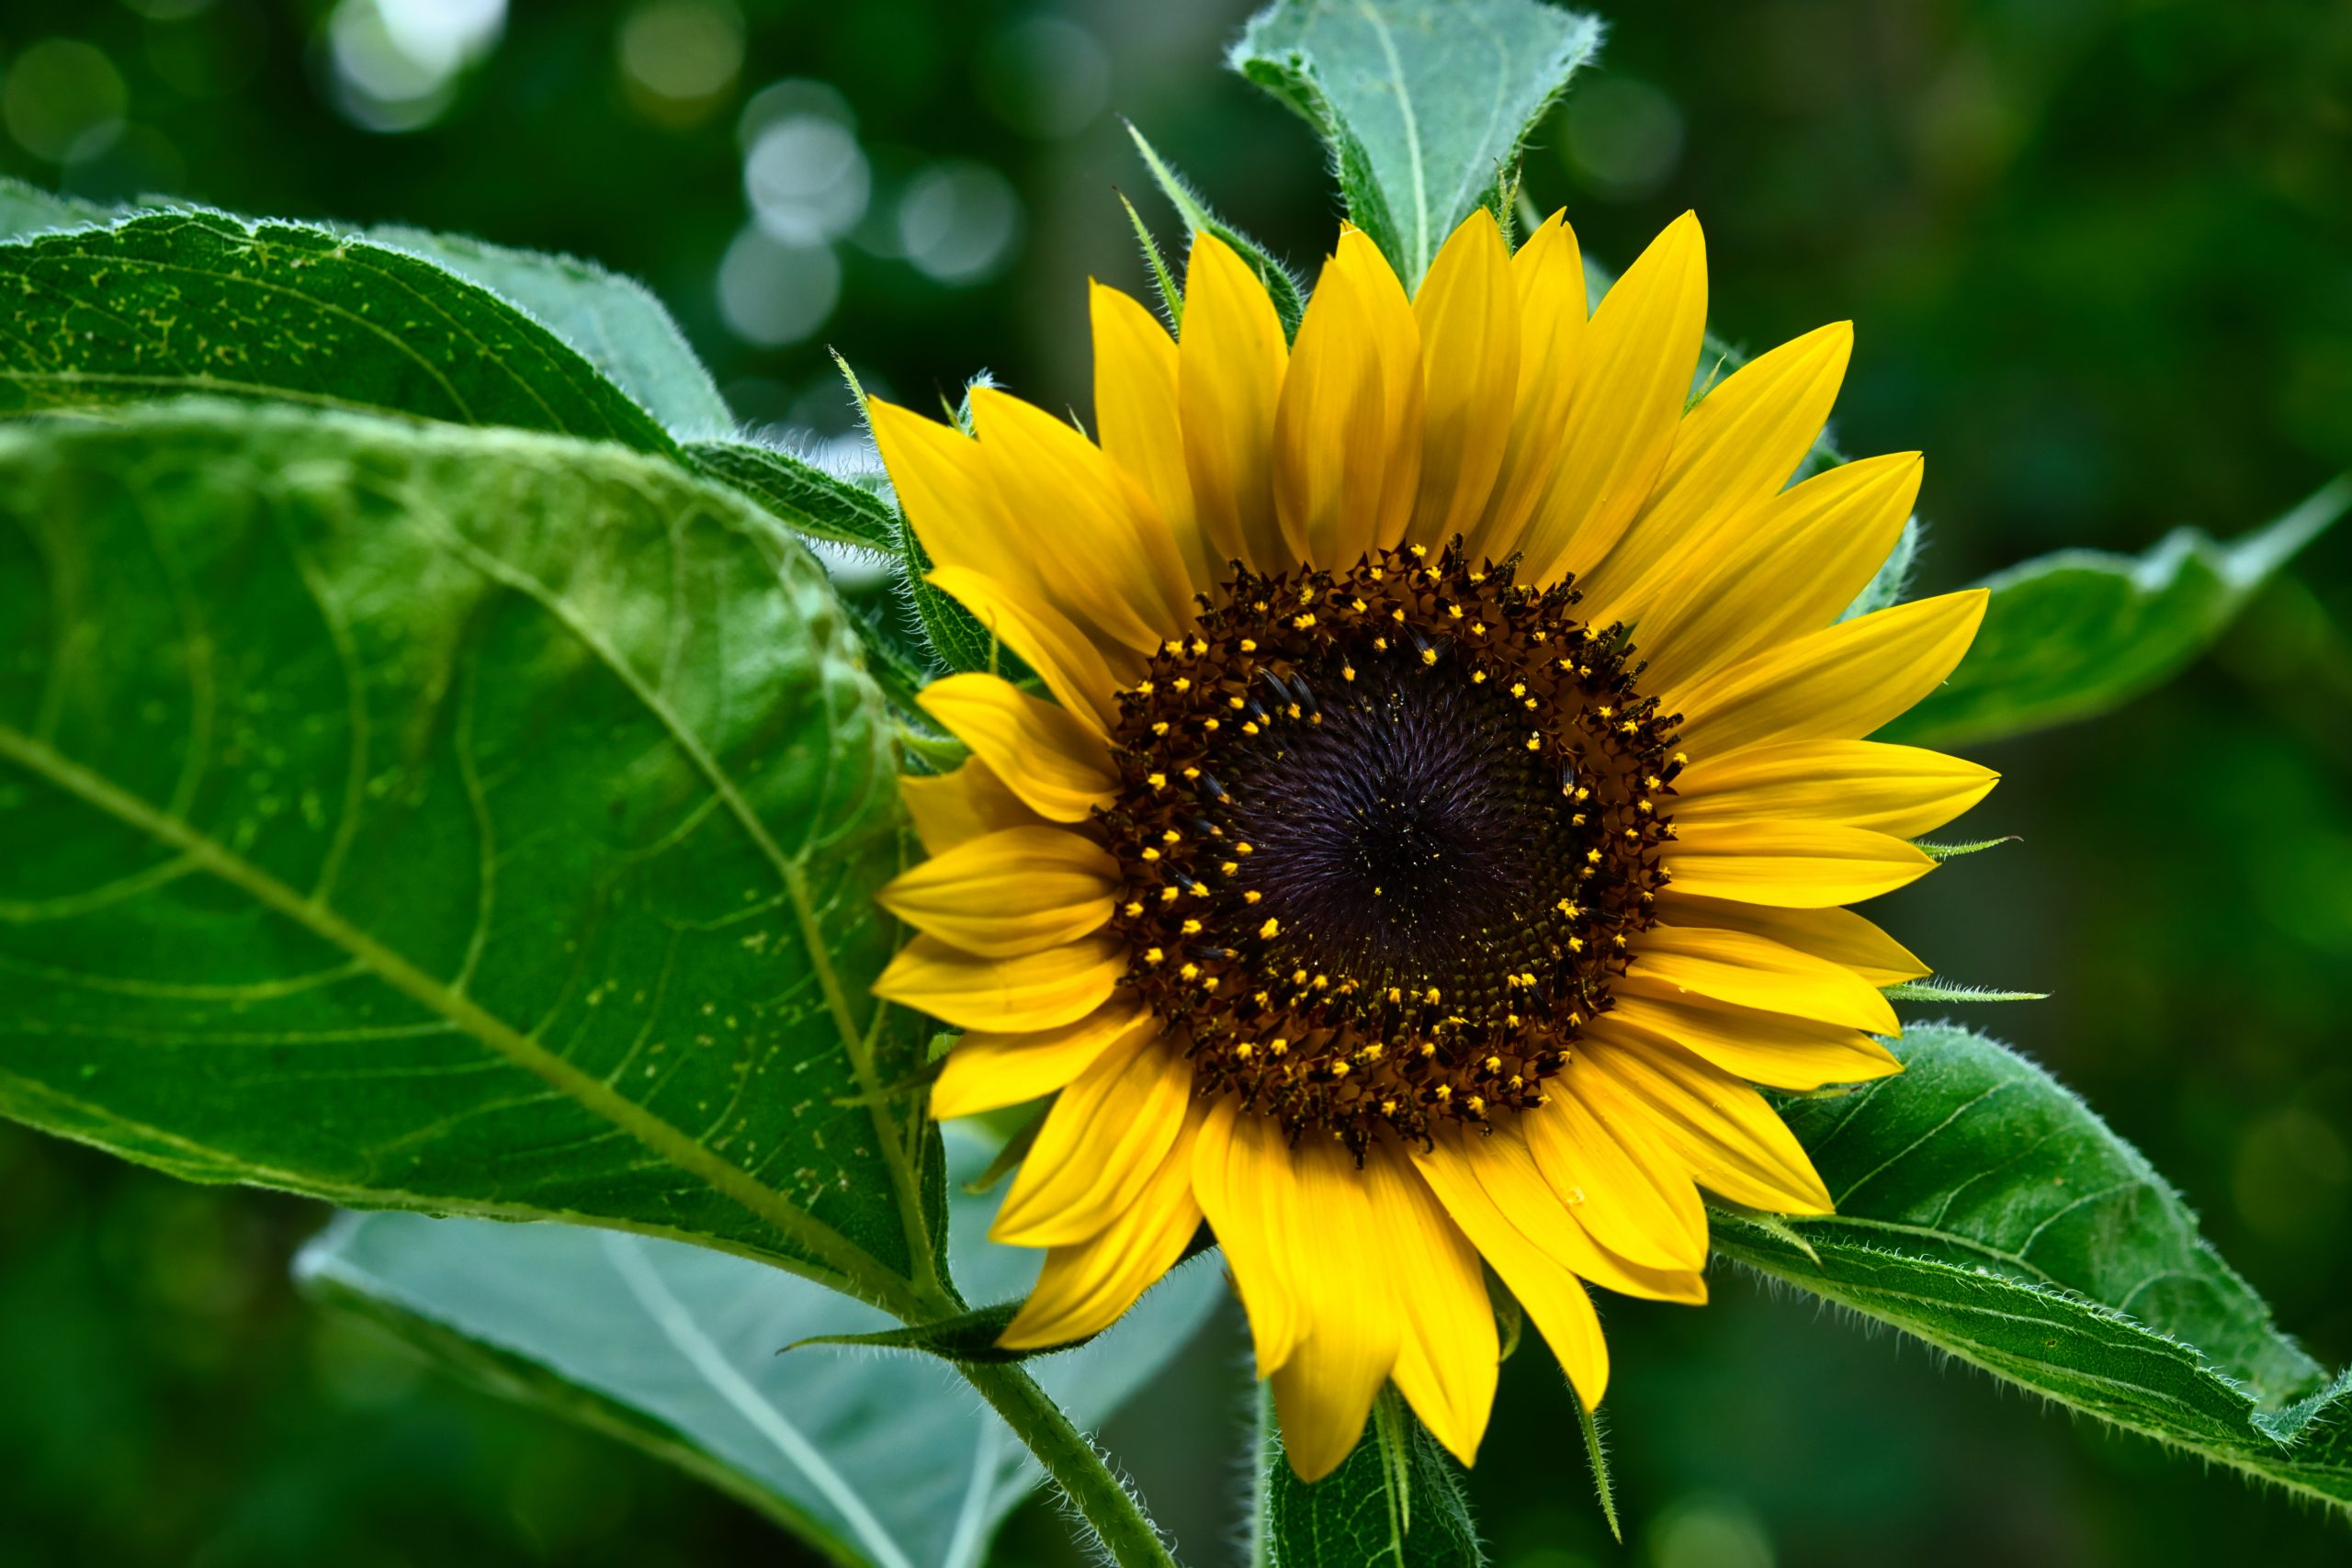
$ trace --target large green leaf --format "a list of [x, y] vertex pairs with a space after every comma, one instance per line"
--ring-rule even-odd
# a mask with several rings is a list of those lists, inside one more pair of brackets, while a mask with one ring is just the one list
[[558, 438], [216, 402], [0, 428], [0, 1111], [197, 1180], [260, 1182], [361, 1205], [600, 1222], [765, 1258], [885, 1301], [931, 1272], [922, 1167], [932, 1138], [910, 1097], [884, 1092], [922, 1071], [921, 1034], [867, 996], [895, 937], [870, 900], [901, 855], [890, 726], [819, 565], [761, 513], [659, 459]]
[[695, 468], [739, 489], [796, 531], [843, 546], [895, 556], [899, 549], [897, 511], [876, 490], [851, 482], [789, 453], [744, 442], [695, 442], [687, 451]]
[[[736, 1493], [844, 1562], [879, 1568], [959, 1567], [978, 1562], [998, 1523], [1036, 1482], [1037, 1470], [1006, 1428], [935, 1360], [813, 1347], [778, 1356], [780, 1347], [818, 1335], [862, 1332], [888, 1321], [873, 1309], [747, 1261], [672, 1243], [571, 1226], [518, 1226], [379, 1213], [347, 1216], [304, 1251], [297, 1270], [313, 1294], [363, 1313], [441, 1361], [498, 1390], [621, 1436]], [[1224, 1292], [1215, 1265], [1196, 1260], [1154, 1289], [1126, 1318], [1084, 1348], [1030, 1363], [1039, 1381], [1081, 1427], [1095, 1427], [1183, 1347]], [[1026, 1293], [1041, 1255], [986, 1243], [995, 1201], [967, 1196], [957, 1182], [952, 1204], [954, 1272], [969, 1292], [989, 1298]], [[955, 1178], [977, 1174], [989, 1152], [975, 1135], [949, 1128]]]
[[107, 222], [115, 216], [111, 209], [79, 198], [53, 194], [12, 177], [0, 175], [0, 241], [39, 232]]
[[382, 245], [412, 252], [514, 302], [572, 346], [681, 440], [711, 439], [729, 433], [734, 422], [720, 392], [666, 309], [642, 284], [581, 259], [497, 246], [477, 240], [401, 227], [371, 230], [366, 236]]
[[1781, 1223], [1718, 1213], [1714, 1246], [1724, 1255], [1909, 1332], [1999, 1376], [2073, 1408], [2346, 1506], [2352, 1506], [2352, 1442], [2344, 1388], [2274, 1325], [2268, 1307], [2199, 1235], [2194, 1215], [2140, 1155], [2042, 1070], [1996, 1042], [1950, 1026], [1917, 1026], [1894, 1045], [1906, 1071], [1846, 1094], [1788, 1098], [1782, 1111], [1838, 1202], [1834, 1217]]
[[1260, 1528], [1269, 1568], [1476, 1568], [1487, 1561], [1449, 1459], [1392, 1390], [1384, 1393], [1359, 1444], [1331, 1474], [1311, 1484], [1298, 1481], [1276, 1440], [1265, 1443], [1259, 1461], [1266, 1466]]
[[1409, 289], [1418, 282], [1452, 228], [1496, 190], [1538, 121], [1600, 45], [1599, 22], [1535, 0], [1277, 0], [1251, 18], [1227, 62], [1310, 120], [1329, 145], [1349, 216], [1380, 244]]
[[663, 427], [551, 332], [498, 296], [409, 253], [296, 225], [250, 224], [210, 211], [163, 211], [134, 216], [116, 226], [34, 235], [0, 247], [0, 415], [209, 393], [554, 433], [668, 454], [676, 448]]
[[1945, 683], [1883, 732], [1882, 739], [1939, 746], [2004, 738], [2099, 714], [2120, 705], [2177, 674], [2222, 634], [2256, 591], [2305, 546], [2352, 508], [2352, 475], [2344, 476], [2262, 529], [2222, 545], [2193, 527], [2177, 529], [2136, 558], [2092, 550], [2064, 550], [2031, 560], [1984, 580], [1992, 593], [1984, 622], [1969, 653]]

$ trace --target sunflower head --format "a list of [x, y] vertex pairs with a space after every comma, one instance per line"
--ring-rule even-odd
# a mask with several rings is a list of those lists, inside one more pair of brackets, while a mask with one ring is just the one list
[[1824, 425], [1851, 342], [1838, 324], [1770, 351], [1690, 400], [1706, 308], [1702, 237], [1690, 217], [1669, 227], [1589, 314], [1575, 236], [1555, 217], [1513, 253], [1484, 211], [1461, 225], [1412, 299], [1363, 234], [1343, 230], [1292, 345], [1249, 268], [1213, 236], [1194, 240], [1178, 335], [1116, 290], [1093, 289], [1096, 440], [1001, 392], [973, 393], [973, 434], [876, 403], [874, 430], [933, 576], [1036, 672], [1039, 692], [977, 672], [935, 682], [922, 703], [972, 754], [956, 773], [904, 783], [929, 860], [885, 890], [883, 903], [919, 931], [876, 988], [965, 1031], [933, 1092], [934, 1114], [959, 1115], [1057, 1094], [992, 1234], [1048, 1251], [1042, 1278], [1004, 1343], [1048, 1346], [1103, 1328], [1173, 1263], [1206, 1219], [1248, 1308], [1261, 1375], [1272, 1378], [1293, 1466], [1310, 1480], [1337, 1465], [1390, 1380], [1453, 1452], [1473, 1460], [1494, 1392], [1498, 1345], [1486, 1269], [1519, 1298], [1589, 1405], [1601, 1397], [1608, 1360], [1585, 1282], [1653, 1299], [1703, 1300], [1704, 1189], [1760, 1210], [1819, 1214], [1830, 1198], [1756, 1085], [1804, 1089], [1897, 1070], [1875, 1038], [1898, 1028], [1880, 988], [1926, 968], [1847, 905], [1907, 884], [1934, 863], [1906, 840], [1973, 805], [1995, 776], [1964, 761], [1864, 739], [1944, 678], [1983, 615], [1976, 592], [1841, 618], [1894, 546], [1919, 484], [1916, 454], [1851, 462], [1791, 484]]

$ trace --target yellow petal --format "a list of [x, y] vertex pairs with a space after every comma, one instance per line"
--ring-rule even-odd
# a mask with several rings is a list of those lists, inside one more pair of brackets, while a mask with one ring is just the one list
[[1642, 1298], [1696, 1303], [1705, 1300], [1705, 1285], [1692, 1264], [1656, 1265], [1624, 1256], [1600, 1243], [1582, 1219], [1581, 1205], [1572, 1206], [1545, 1179], [1534, 1160], [1524, 1126], [1506, 1124], [1481, 1134], [1464, 1129], [1438, 1135], [1424, 1172], [1435, 1171], [1449, 1157], [1459, 1161], [1527, 1238], [1582, 1278], [1621, 1293]]
[[1678, 999], [1686, 994], [1893, 1035], [1900, 1031], [1891, 1007], [1876, 988], [1844, 967], [1749, 933], [1659, 925], [1639, 937], [1632, 967], [1620, 985], [1624, 993]]
[[1084, 1017], [1055, 1029], [1009, 1033], [968, 1032], [956, 1041], [932, 1088], [929, 1109], [933, 1119], [945, 1120], [1025, 1103], [1064, 1089], [1107, 1052], [1146, 1048], [1160, 1025], [1140, 1001], [1114, 998]]
[[1170, 1147], [1129, 1205], [1099, 1232], [1085, 1241], [1051, 1248], [1037, 1282], [998, 1343], [1006, 1348], [1032, 1348], [1084, 1339], [1112, 1325], [1180, 1258], [1201, 1224], [1202, 1213], [1190, 1187], [1193, 1146], [1204, 1110], [1196, 1100]]
[[1638, 1128], [1616, 1129], [1600, 1121], [1575, 1094], [1551, 1093], [1544, 1104], [1521, 1114], [1524, 1135], [1537, 1168], [1574, 1217], [1600, 1245], [1630, 1261], [1666, 1270], [1695, 1270], [1703, 1265], [1707, 1252], [1707, 1227], [1703, 1207], [1683, 1168]]
[[1185, 307], [1179, 346], [1179, 398], [1188, 479], [1196, 516], [1216, 564], [1236, 559], [1263, 572], [1289, 570], [1273, 504], [1272, 444], [1287, 351], [1279, 319], [1264, 288], [1244, 262], [1215, 236], [1203, 232], [1194, 235], [1186, 276]]
[[1624, 1030], [1679, 1045], [1739, 1078], [1778, 1089], [1803, 1090], [1879, 1078], [1901, 1070], [1901, 1064], [1875, 1040], [1860, 1031], [1746, 1009], [1686, 1005], [1637, 996], [1620, 996], [1610, 1011], [1590, 1027], [1594, 1034], [1613, 1037]]
[[1193, 590], [1209, 591], [1228, 576], [1222, 562], [1214, 558], [1195, 518], [1185, 462], [1178, 393], [1178, 351], [1174, 341], [1148, 310], [1126, 294], [1098, 283], [1091, 285], [1090, 300], [1095, 361], [1094, 400], [1097, 432], [1104, 454], [1134, 478], [1151, 498], [1177, 546]]
[[1577, 1075], [1577, 1090], [1591, 1103], [1613, 1104], [1624, 1114], [1645, 1114], [1661, 1141], [1686, 1161], [1698, 1183], [1734, 1201], [1772, 1212], [1815, 1214], [1831, 1213], [1832, 1201], [1803, 1148], [1758, 1092], [1736, 1077], [1679, 1049], [1621, 1038], [1589, 1038], [1563, 1076]]
[[1889, 608], [1802, 637], [1711, 675], [1679, 694], [1677, 703], [1686, 717], [1682, 742], [1692, 756], [1722, 755], [1748, 745], [1802, 740], [1860, 739], [1912, 706], [1944, 679], [1964, 655], [1983, 617], [1989, 592], [1972, 589]]
[[1413, 1161], [1447, 1212], [1533, 1320], [1587, 1408], [1596, 1407], [1606, 1391], [1609, 1365], [1605, 1343], [1589, 1298], [1576, 1275], [1528, 1238], [1453, 1153], [1440, 1156], [1416, 1149]]
[[1277, 511], [1289, 559], [1338, 567], [1402, 537], [1413, 502], [1421, 453], [1422, 373], [1419, 332], [1410, 306], [1376, 246], [1363, 232], [1348, 227], [1322, 273], [1294, 346], [1280, 398], [1274, 434], [1274, 482]]
[[1194, 1150], [1193, 1189], [1218, 1242], [1244, 1305], [1254, 1344], [1258, 1376], [1268, 1377], [1286, 1361], [1307, 1329], [1306, 1310], [1291, 1284], [1296, 1234], [1302, 1225], [1288, 1169], [1288, 1146], [1281, 1128], [1272, 1118], [1241, 1110], [1237, 1099], [1227, 1095], [1212, 1104]]
[[993, 771], [975, 757], [948, 774], [930, 776], [907, 775], [899, 780], [900, 794], [925, 852], [936, 855], [980, 835], [1016, 827], [1041, 825], [1042, 819], [1006, 787]]
[[1106, 1052], [1064, 1089], [1043, 1124], [989, 1231], [990, 1238], [1003, 1244], [1038, 1247], [1073, 1244], [1096, 1234], [1133, 1203], [1171, 1147], [1193, 1099], [1193, 1068], [1181, 1049], [1153, 1040], [1137, 1049]]
[[1503, 559], [1521, 547], [1530, 521], [1561, 465], [1561, 440], [1584, 363], [1589, 318], [1585, 275], [1576, 236], [1557, 212], [1534, 231], [1513, 256], [1510, 270], [1519, 307], [1518, 382], [1505, 450], [1483, 518], [1466, 532], [1465, 550], [1472, 559]]
[[1065, 709], [1023, 693], [997, 676], [964, 672], [943, 678], [923, 688], [916, 699], [923, 710], [968, 747], [1024, 803], [1049, 821], [1082, 821], [1113, 798], [1117, 784], [1106, 741]]
[[1473, 1464], [1489, 1416], [1498, 1379], [1499, 1348], [1494, 1314], [1476, 1250], [1444, 1212], [1401, 1148], [1383, 1145], [1368, 1150], [1362, 1176], [1368, 1184], [1385, 1261], [1398, 1292], [1402, 1333], [1392, 1379], [1426, 1427], [1464, 1465]]
[[[1078, 716], [1105, 735], [1118, 723], [1117, 691], [1142, 664], [1132, 653], [1122, 649], [1121, 674], [1115, 672], [1098, 644], [1042, 601], [967, 568], [936, 566], [926, 574], [927, 581], [962, 604], [996, 641], [1012, 649], [1035, 669], [1065, 712]], [[999, 663], [991, 650], [990, 666]]]
[[1596, 565], [1610, 551], [1649, 494], [1668, 457], [1691, 383], [1705, 323], [1707, 290], [1703, 241], [1695, 215], [1685, 213], [1658, 236], [1602, 299], [1587, 330], [1586, 362], [1568, 415], [1558, 472], [1530, 525], [1525, 541], [1527, 581], [1541, 582]]
[[1782, 490], [1824, 427], [1850, 356], [1851, 323], [1839, 322], [1818, 329], [1755, 358], [1711, 390], [1679, 420], [1658, 481], [1622, 539], [1584, 581], [1590, 618], [1602, 622], [1630, 615], [1624, 605], [1637, 581], [1674, 572], [1679, 562], [1713, 541], [1747, 531], [1742, 514]]
[[1510, 438], [1520, 384], [1521, 310], [1509, 254], [1492, 215], [1482, 206], [1463, 221], [1440, 252], [1412, 302], [1421, 343], [1426, 394], [1419, 491], [1407, 539], [1440, 549], [1455, 536], [1478, 534]]
[[1118, 864], [1100, 844], [1061, 827], [1041, 826], [1011, 829], [971, 840], [901, 874], [876, 895], [877, 903], [916, 930], [982, 957], [1012, 957], [1069, 942], [1100, 929], [1109, 921], [1121, 878]]
[[1635, 588], [1628, 610], [1602, 612], [1597, 619], [1637, 616], [1636, 638], [1651, 665], [1644, 680], [1671, 705], [1684, 685], [1760, 649], [1830, 625], [1871, 581], [1898, 540], [1916, 498], [1924, 466], [1916, 453], [1853, 462], [1815, 477], [1758, 505], [1738, 519], [1730, 535], [1679, 557], [1669, 579], [1654, 588]]
[[873, 987], [875, 995], [922, 1011], [961, 1029], [1010, 1032], [1055, 1029], [1087, 1015], [1107, 1000], [1127, 964], [1126, 943], [1111, 934], [1099, 934], [1070, 944], [1012, 959], [984, 959], [962, 952], [929, 936], [917, 936], [895, 956]]
[[[1026, 513], [1024, 541], [1046, 580], [1084, 613], [1080, 625], [1092, 625], [1147, 656], [1193, 624], [1193, 586], [1173, 536], [1142, 486], [1069, 424], [994, 388], [975, 388], [969, 399], [982, 458], [993, 466], [999, 494], [1016, 500], [1014, 511]], [[1040, 518], [1050, 518], [1051, 536], [1040, 534]]]
[[1284, 1444], [1293, 1469], [1303, 1481], [1317, 1481], [1337, 1467], [1360, 1438], [1372, 1404], [1396, 1365], [1403, 1329], [1396, 1281], [1363, 1174], [1347, 1149], [1329, 1139], [1303, 1139], [1289, 1150], [1286, 1165], [1296, 1213], [1307, 1220], [1293, 1233], [1296, 1255], [1292, 1288], [1305, 1306], [1302, 1337], [1272, 1379]]
[[2001, 775], [1977, 764], [1925, 749], [1863, 740], [1815, 740], [1755, 746], [1724, 755], [1698, 757], [1677, 777], [1674, 818], [1678, 829], [1688, 823], [1800, 818], [1843, 823], [1907, 839], [1941, 826], [1982, 800]]
[[1670, 925], [1747, 931], [1850, 969], [1872, 986], [1883, 987], [1926, 976], [1931, 969], [1862, 915], [1842, 908], [1777, 908], [1690, 895], [1669, 887], [1657, 900], [1657, 915]]
[[1794, 821], [1675, 824], [1675, 839], [1666, 845], [1662, 862], [1679, 892], [1762, 905], [1814, 909], [1871, 898], [1907, 885], [1936, 867], [1934, 859], [1901, 839], [1841, 824]]

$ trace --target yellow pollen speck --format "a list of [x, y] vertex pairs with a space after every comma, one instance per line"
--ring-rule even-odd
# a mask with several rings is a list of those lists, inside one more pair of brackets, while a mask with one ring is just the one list
[[1581, 827], [1585, 825], [1588, 820], [1588, 815], [1578, 812], [1572, 817], [1572, 826]]
[[1329, 1070], [1334, 1077], [1343, 1078], [1347, 1077], [1351, 1071], [1350, 1065], [1344, 1061], [1331, 1063]]
[[1128, 918], [1134, 918], [1141, 915], [1144, 907], [1140, 900], [1130, 900], [1123, 908], [1123, 911]]
[[1559, 900], [1556, 906], [1563, 916], [1572, 920], [1580, 918], [1581, 912], [1580, 908], [1569, 899], [1564, 898]]
[[1390, 987], [1387, 993], [1387, 1000], [1392, 1003], [1400, 1003], [1402, 999], [1402, 993], [1400, 987]]
[[1599, 863], [1602, 857], [1602, 852], [1596, 848], [1588, 852], [1587, 858], [1589, 863]]
[[1194, 882], [1190, 890], [1193, 897], [1206, 898], [1209, 895], [1209, 889], [1206, 884]]
[[1262, 894], [1255, 889], [1245, 891], [1243, 895], [1245, 903], [1254, 905], [1261, 899]]
[[1160, 947], [1155, 946], [1147, 950], [1144, 955], [1147, 963], [1156, 965], [1163, 962], [1164, 958], [1164, 952]]
[[1388, 645], [1385, 636], [1374, 638], [1374, 646], [1376, 651], [1386, 651]]
[[1425, 666], [1433, 666], [1438, 657], [1435, 648], [1422, 649], [1421, 660]]
[[1297, 986], [1304, 986], [1308, 978], [1308, 973], [1303, 968], [1298, 968], [1294, 971], [1291, 976], [1291, 983]]
[[1183, 644], [1179, 640], [1170, 640], [1164, 642], [1162, 646], [1163, 654], [1170, 657], [1181, 656], [1183, 651]]
[[1402, 607], [1392, 609], [1391, 615], [1392, 620], [1399, 624], [1404, 623], [1407, 615]]
[[1475, 1094], [1466, 1098], [1464, 1104], [1466, 1111], [1475, 1115], [1482, 1113], [1486, 1103], [1483, 1097]]
[[1448, 605], [1448, 614], [1450, 618], [1458, 619], [1463, 618], [1464, 612], [1458, 604]]
[[1190, 651], [1196, 657], [1205, 654], [1208, 650], [1208, 645], [1204, 639], [1195, 637], [1190, 646]]
[[1353, 682], [1356, 677], [1356, 670], [1351, 665], [1343, 665], [1341, 672], [1343, 680], [1347, 682]]
[[1155, 792], [1165, 788], [1167, 781], [1164, 773], [1156, 772], [1148, 775], [1147, 781], [1148, 784]]
[[1380, 1111], [1383, 1115], [1393, 1115], [1396, 1109], [1396, 1101], [1392, 1099], [1384, 1099], [1380, 1103]]
[[1654, 813], [1654, 806], [1647, 800], [1643, 800], [1637, 803], [1637, 810], [1641, 813], [1645, 815]]
[[1437, 1005], [1441, 999], [1441, 990], [1434, 986], [1427, 989], [1423, 999], [1430, 1005]]
[[1135, 689], [1137, 694], [1148, 696], [1153, 694], [1156, 688], [1153, 682], [1148, 679], [1139, 682]]
[[1293, 624], [1297, 629], [1306, 629], [1315, 626], [1317, 616], [1311, 612], [1306, 612], [1295, 616]]
[[1219, 868], [1221, 874], [1231, 875], [1237, 874], [1239, 866], [1237, 862], [1227, 861], [1221, 863]]
[[1351, 602], [1351, 607], [1353, 612], [1360, 614], [1366, 612], [1368, 607], [1364, 601], [1360, 598], [1353, 598]]
[[1188, 962], [1181, 967], [1180, 974], [1184, 979], [1189, 980], [1196, 978], [1200, 972], [1197, 964]]
[[1284, 711], [1289, 717], [1295, 720], [1301, 716], [1302, 709], [1299, 704], [1292, 703], [1285, 707]]
[[1244, 722], [1242, 728], [1245, 734], [1254, 736], [1261, 732], [1261, 727], [1253, 720]]
[[1271, 1054], [1279, 1056], [1287, 1054], [1289, 1043], [1286, 1038], [1278, 1036], [1268, 1042], [1268, 1048]]
[[1217, 989], [1220, 984], [1220, 980], [1218, 976], [1212, 976], [1202, 981], [1203, 989], [1213, 992]]
[[1427, 558], [1428, 551], [1427, 545], [1416, 544], [1410, 547], [1410, 553], [1418, 559]]
[[1486, 1070], [1491, 1073], [1499, 1071], [1502, 1065], [1501, 1057], [1490, 1055], [1486, 1060]]
[[1179, 896], [1179, 889], [1172, 886], [1162, 887], [1159, 897], [1162, 902], [1173, 902]]
[[1190, 935], [1198, 934], [1202, 929], [1202, 922], [1197, 919], [1187, 919], [1182, 923], [1181, 929], [1182, 934]]
[[1240, 855], [1246, 856], [1253, 852], [1253, 846], [1246, 841], [1236, 843], [1236, 852]]
[[1181, 834], [1177, 829], [1170, 829], [1163, 831], [1162, 841], [1170, 844], [1174, 844], [1181, 841]]
[[1434, 1090], [1434, 1098], [1441, 1103], [1450, 1102], [1452, 1096], [1452, 1086], [1444, 1084], [1439, 1084]]
[[1237, 1043], [1234, 1047], [1234, 1054], [1237, 1058], [1246, 1060], [1254, 1054], [1255, 1048], [1253, 1043], [1245, 1041]]
[[1246, 702], [1244, 698], [1239, 696], [1236, 696], [1228, 698], [1228, 706], [1232, 709], [1238, 711], [1246, 707]]
[[1585, 944], [1581, 938], [1571, 936], [1568, 940], [1567, 944], [1571, 952], [1579, 953], [1584, 951]]
[[1200, 769], [1195, 766], [1187, 766], [1182, 772], [1184, 777], [1189, 781], [1197, 780], [1200, 776]]
[[1153, 862], [1160, 859], [1160, 852], [1155, 847], [1146, 846], [1141, 852], [1141, 858], [1148, 862]]
[[1204, 731], [1215, 732], [1220, 728], [1220, 721], [1216, 718], [1212, 717], [1204, 720], [1203, 727]]
[[1260, 929], [1259, 935], [1264, 939], [1272, 939], [1280, 933], [1280, 924], [1278, 918], [1269, 918]]
[[1487, 629], [1483, 622], [1473, 622], [1470, 628], [1472, 635], [1481, 637], [1486, 635]]
[[1687, 764], [1688, 760], [1686, 752], [1678, 751], [1673, 754], [1672, 761], [1679, 765]]
[[1189, 678], [1181, 676], [1174, 679], [1171, 682], [1171, 688], [1180, 694], [1190, 690], [1192, 682]]
[[1603, 719], [1613, 717], [1615, 709], [1611, 705], [1603, 705], [1597, 708], [1598, 716]]
[[1241, 638], [1238, 645], [1241, 652], [1248, 653], [1256, 651], [1258, 645], [1254, 638]]
[[1542, 739], [1540, 732], [1532, 732], [1530, 736], [1525, 748], [1531, 751], [1540, 750], [1542, 745]]
[[1312, 985], [1315, 989], [1328, 989], [1329, 984], [1328, 975], [1318, 974], [1313, 977]]
[[1643, 782], [1646, 789], [1655, 790], [1662, 787], [1662, 781], [1658, 776], [1653, 773], [1645, 775]]
[[1617, 933], [1612, 936], [1612, 944], [1621, 948], [1625, 946], [1627, 939], [1623, 933]]
[[1377, 1062], [1385, 1055], [1385, 1047], [1381, 1043], [1374, 1042], [1362, 1048], [1357, 1054], [1358, 1059], [1367, 1062]]
[[1482, 669], [1473, 671], [1472, 681], [1474, 684], [1483, 683], [1487, 678], [1487, 672]]
[[1163, 737], [1169, 732], [1170, 725], [1166, 720], [1155, 721], [1151, 728], [1155, 735]]
[[1510, 688], [1510, 694], [1514, 697], [1522, 697], [1526, 695], [1527, 688], [1523, 682], [1515, 682]]

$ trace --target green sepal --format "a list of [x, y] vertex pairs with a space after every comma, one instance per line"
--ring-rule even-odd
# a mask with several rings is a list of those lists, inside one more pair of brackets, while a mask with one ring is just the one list
[[888, 557], [898, 553], [896, 510], [875, 490], [838, 477], [804, 459], [774, 448], [742, 442], [695, 442], [686, 447], [687, 457], [698, 470], [745, 493], [797, 533]]
[[1128, 120], [1125, 127], [1158, 186], [1191, 233], [1209, 232], [1235, 251], [1259, 278], [1274, 305], [1287, 340], [1295, 338], [1306, 308], [1306, 292], [1298, 278], [1259, 243], [1217, 216], [1193, 188], [1161, 158], [1137, 127]]

